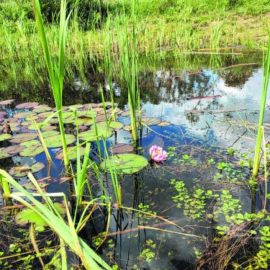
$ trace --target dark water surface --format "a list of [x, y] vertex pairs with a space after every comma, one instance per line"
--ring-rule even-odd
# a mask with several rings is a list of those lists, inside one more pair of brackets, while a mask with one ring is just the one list
[[[262, 68], [256, 64], [225, 69], [213, 69], [202, 66], [197, 72], [174, 68], [161, 68], [154, 71], [147, 71], [140, 73], [140, 83], [142, 94], [142, 110], [144, 116], [157, 118], [171, 124], [165, 126], [153, 125], [143, 130], [143, 136], [140, 141], [141, 153], [150, 160], [148, 150], [153, 145], [162, 146], [169, 154], [169, 159], [162, 164], [151, 163], [144, 171], [132, 176], [124, 176], [122, 180], [124, 206], [155, 213], [181, 226], [183, 230], [156, 218], [151, 218], [133, 211], [124, 210], [120, 212], [114, 209], [110, 224], [109, 237], [99, 251], [111, 264], [116, 263], [122, 269], [193, 269], [197, 251], [203, 251], [208, 239], [214, 238], [215, 232], [214, 226], [224, 225], [224, 219], [214, 220], [202, 218], [194, 219], [176, 205], [173, 198], [177, 193], [171, 179], [182, 180], [192, 196], [196, 189], [212, 190], [218, 194], [224, 189], [228, 189], [234, 198], [238, 199], [243, 212], [250, 212], [254, 205], [247, 182], [249, 171], [248, 166], [239, 166], [239, 160], [251, 158], [254, 149], [259, 113], [259, 106], [262, 82]], [[77, 78], [73, 86], [64, 93], [65, 104], [97, 102], [97, 94], [92, 94], [97, 88], [85, 86]], [[61, 162], [54, 159], [55, 165], [51, 171], [51, 176], [56, 181], [49, 186], [48, 191], [67, 191], [69, 187], [65, 184], [59, 185], [57, 181], [63, 169]], [[122, 109], [127, 109], [126, 102], [127, 93], [123, 84], [115, 79], [114, 86], [116, 99]], [[91, 229], [97, 235], [105, 230], [104, 217], [100, 212], [94, 219]], [[131, 137], [128, 131], [120, 130], [117, 135], [117, 143], [131, 143]], [[270, 122], [269, 106], [270, 102], [268, 97], [265, 123], [266, 141], [269, 136]], [[236, 174], [229, 170], [220, 172], [216, 165], [220, 162], [229, 163], [236, 170]], [[47, 104], [52, 104], [52, 98], [43, 94], [35, 96], [34, 100]], [[22, 163], [22, 157], [15, 156], [9, 163], [1, 163], [1, 167], [8, 168], [14, 163]], [[214, 202], [210, 199], [205, 207], [206, 215], [216, 211]], [[17, 101], [32, 101], [31, 96], [16, 95]], [[46, 167], [34, 176], [38, 178], [46, 177], [48, 168]], [[257, 210], [262, 207], [261, 195], [259, 192], [255, 202]], [[47, 164], [44, 153], [34, 158]], [[118, 120], [129, 125], [128, 117], [120, 116]], [[235, 152], [234, 156], [228, 154], [227, 148], [233, 148]], [[115, 142], [115, 136], [106, 141], [112, 146]], [[83, 236], [90, 241], [89, 232], [83, 232]], [[33, 159], [25, 158], [26, 163], [30, 163]], [[53, 154], [57, 149], [50, 149]], [[192, 234], [184, 236], [179, 233]], [[12, 109], [9, 114], [14, 114]], [[219, 173], [223, 176], [218, 178]]]

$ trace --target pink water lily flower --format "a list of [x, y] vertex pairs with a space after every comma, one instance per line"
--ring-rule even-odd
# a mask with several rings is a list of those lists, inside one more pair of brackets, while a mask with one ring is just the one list
[[164, 150], [163, 149], [163, 148], [156, 145], [154, 145], [149, 149], [149, 153], [151, 157], [151, 159], [155, 161], [156, 162], [161, 162], [166, 160], [168, 156], [166, 151]]

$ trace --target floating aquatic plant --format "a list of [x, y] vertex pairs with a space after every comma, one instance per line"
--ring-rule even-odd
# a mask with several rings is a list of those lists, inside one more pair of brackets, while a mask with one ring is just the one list
[[111, 168], [115, 171], [120, 174], [132, 174], [138, 172], [148, 165], [148, 161], [143, 157], [142, 156], [130, 153], [126, 153], [128, 154], [120, 154], [112, 156], [107, 159], [101, 163], [101, 167], [106, 170], [109, 171], [110, 167]]

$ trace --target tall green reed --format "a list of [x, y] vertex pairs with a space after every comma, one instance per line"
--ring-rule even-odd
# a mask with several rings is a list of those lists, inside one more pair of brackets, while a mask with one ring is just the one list
[[64, 163], [67, 170], [69, 163], [69, 159], [67, 151], [67, 145], [65, 135], [65, 131], [63, 119], [62, 115], [63, 97], [63, 90], [65, 67], [64, 69], [65, 59], [65, 50], [66, 42], [67, 28], [69, 17], [70, 16], [66, 16], [66, 0], [61, 0], [60, 18], [59, 29], [58, 35], [59, 35], [58, 51], [57, 60], [54, 59], [53, 54], [48, 45], [48, 41], [45, 32], [41, 11], [40, 4], [39, 0], [32, 0], [38, 32], [44, 54], [44, 59], [46, 63], [50, 84], [53, 94], [55, 104], [58, 114], [58, 118], [62, 144], [63, 149]]
[[[41, 189], [38, 183], [30, 172], [28, 175], [28, 177], [37, 190], [37, 193], [33, 194], [30, 193], [26, 190], [4, 170], [0, 169], [0, 176], [6, 179], [7, 182], [19, 192], [12, 192], [8, 197], [19, 202], [35, 212], [39, 217], [43, 219], [46, 223], [71, 250], [80, 258], [85, 269], [89, 270], [106, 269], [111, 270], [111, 267], [103, 260], [80, 238], [77, 233], [75, 224], [72, 219], [68, 206], [67, 199], [63, 193], [56, 193], [52, 194], [46, 193]], [[59, 197], [63, 198], [65, 206], [67, 218], [67, 223], [58, 211], [55, 206], [51, 197]], [[45, 203], [45, 205], [35, 198], [37, 197], [41, 197]]]
[[258, 174], [260, 163], [261, 148], [263, 136], [263, 130], [264, 120], [266, 105], [267, 94], [268, 90], [270, 75], [270, 32], [269, 35], [268, 46], [266, 58], [265, 57], [264, 61], [263, 82], [260, 103], [260, 112], [258, 124], [257, 138], [256, 141], [254, 158], [253, 163], [253, 169], [252, 176], [255, 178]]
[[140, 99], [140, 94], [138, 82], [138, 51], [137, 32], [136, 25], [135, 4], [134, 0], [132, 2], [132, 14], [131, 35], [129, 35], [130, 30], [129, 25], [127, 18], [123, 17], [123, 22], [125, 26], [124, 33], [120, 36], [119, 41], [120, 61], [121, 75], [127, 85], [128, 95], [128, 103], [129, 107], [131, 124], [132, 136], [134, 142], [138, 141], [138, 125], [140, 125], [141, 119], [141, 113], [140, 106], [141, 108]]

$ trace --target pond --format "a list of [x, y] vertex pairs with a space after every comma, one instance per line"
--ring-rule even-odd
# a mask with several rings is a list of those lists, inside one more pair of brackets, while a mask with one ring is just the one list
[[[106, 142], [107, 149], [114, 153], [133, 152], [145, 157], [149, 163], [144, 169], [131, 175], [118, 176], [122, 186], [123, 208], [119, 210], [117, 204], [113, 204], [111, 214], [107, 223], [108, 213], [106, 209], [101, 207], [94, 211], [92, 218], [80, 234], [111, 265], [118, 265], [119, 269], [213, 269], [214, 262], [203, 265], [203, 259], [207, 262], [207, 252], [218, 250], [213, 239], [222, 235], [233, 226], [240, 224], [248, 213], [258, 213], [264, 206], [264, 183], [254, 193], [250, 181], [250, 168], [254, 151], [259, 113], [262, 78], [262, 69], [258, 63], [248, 63], [234, 64], [232, 59], [232, 65], [215, 69], [203, 64], [197, 71], [167, 66], [141, 72], [139, 78], [141, 93], [143, 127], [137, 147], [133, 149], [130, 131], [130, 122], [127, 103], [127, 95], [124, 84], [116, 78], [113, 84], [116, 101], [119, 105], [115, 127]], [[37, 138], [32, 120], [40, 121], [52, 114], [52, 99], [45, 90], [31, 100], [31, 89], [28, 95], [4, 94], [5, 99], [16, 99], [10, 102], [1, 102], [1, 125], [8, 120], [12, 135], [2, 134], [0, 143], [1, 151], [0, 166], [13, 174], [26, 189], [33, 190], [22, 170], [13, 166], [36, 166], [32, 170], [36, 179], [43, 179], [44, 187], [48, 192], [64, 192], [69, 195], [70, 186], [68, 181], [62, 181], [64, 168], [59, 152], [61, 140], [56, 125], [56, 114], [42, 130], [52, 158], [52, 165], [48, 166], [47, 158]], [[69, 146], [76, 141], [73, 111], [76, 110], [80, 120], [80, 130], [87, 133], [93, 122], [87, 115], [87, 110], [92, 110], [96, 113], [98, 125], [106, 120], [102, 102], [91, 94], [96, 84], [89, 87], [76, 78], [73, 85], [64, 93], [66, 133], [70, 136]], [[8, 226], [12, 226], [11, 234], [6, 236], [0, 245], [6, 256], [10, 251], [11, 237], [18, 237], [17, 226], [2, 218], [1, 223], [2, 230], [6, 231]], [[248, 240], [247, 246], [238, 248], [236, 252], [230, 255], [239, 263], [243, 263], [250, 256], [255, 254]], [[151, 160], [149, 150], [154, 144], [161, 147], [169, 154], [166, 161], [158, 163]], [[92, 140], [90, 157], [99, 165], [101, 158], [99, 152], [105, 157], [104, 145]], [[102, 195], [98, 180], [89, 172], [89, 179], [94, 197]], [[265, 122], [265, 137], [267, 142], [270, 127], [269, 100], [268, 98]], [[111, 196], [114, 196], [110, 176], [104, 173], [102, 179]], [[74, 256], [70, 256], [70, 265], [78, 263]], [[107, 102], [106, 111], [111, 112], [111, 104]], [[21, 264], [14, 259], [8, 263], [16, 265]], [[27, 100], [38, 102], [21, 104]], [[42, 233], [39, 238], [49, 240]], [[102, 240], [108, 228], [106, 241]], [[35, 260], [36, 269], [41, 266]]]

